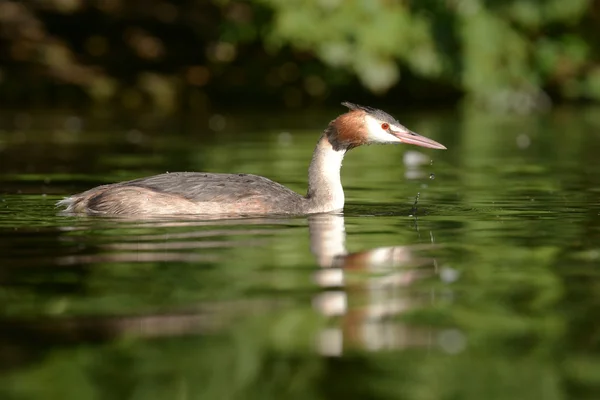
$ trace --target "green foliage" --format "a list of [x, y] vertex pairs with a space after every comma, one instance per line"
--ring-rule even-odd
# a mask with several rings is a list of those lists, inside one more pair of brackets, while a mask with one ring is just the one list
[[127, 2], [116, 0], [96, 7], [94, 2], [53, 1], [49, 2], [0, 2], [0, 38], [8, 50], [0, 55], [0, 102], [47, 103], [58, 97], [86, 97], [97, 103], [116, 101], [127, 109], [140, 109], [146, 102], [171, 113], [181, 105], [206, 109], [212, 103], [253, 103], [281, 101], [291, 108], [338, 95], [364, 94], [356, 79], [367, 91], [382, 96], [400, 86], [408, 102], [411, 98], [456, 100], [461, 95], [502, 110], [528, 111], [547, 108], [550, 98], [600, 100], [599, 67], [600, 52], [599, 15], [592, 0], [294, 0], [200, 0], [127, 3], [127, 13], [121, 12]]
[[585, 14], [593, 6], [589, 0], [507, 1], [459, 0], [450, 2], [434, 1], [399, 2], [378, 0], [368, 1], [308, 0], [300, 3], [280, 0], [256, 0], [261, 4], [266, 4], [274, 9], [273, 25], [268, 38], [270, 44], [283, 45], [288, 44], [301, 49], [312, 51], [327, 64], [335, 68], [347, 69], [357, 74], [365, 86], [375, 92], [384, 92], [396, 84], [401, 77], [401, 68], [408, 68], [412, 73], [427, 79], [438, 80], [458, 87], [478, 100], [510, 108], [521, 96], [536, 106], [543, 98], [542, 90], [556, 88], [562, 95], [573, 98], [600, 99], [600, 93], [596, 84], [598, 49], [591, 44], [599, 41], [585, 30], [597, 23]]

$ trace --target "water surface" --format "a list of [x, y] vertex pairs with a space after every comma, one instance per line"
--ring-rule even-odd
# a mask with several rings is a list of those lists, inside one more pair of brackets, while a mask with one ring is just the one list
[[264, 175], [304, 193], [307, 165], [319, 132], [338, 110], [295, 117], [283, 115], [267, 119], [254, 115], [163, 118], [153, 115], [130, 117], [94, 114], [83, 116], [65, 112], [4, 113], [0, 120], [0, 397], [9, 399], [176, 398], [310, 398], [405, 399], [596, 398], [600, 395], [599, 323], [595, 322], [600, 308], [600, 143], [598, 110], [582, 108], [531, 116], [493, 115], [467, 110], [398, 116], [411, 129], [444, 143], [448, 151], [432, 151], [406, 146], [373, 146], [349, 152], [342, 171], [348, 205], [343, 214], [287, 218], [246, 218], [215, 220], [165, 218], [137, 220], [62, 216], [53, 205], [63, 196], [105, 183], [169, 171], [243, 172]]

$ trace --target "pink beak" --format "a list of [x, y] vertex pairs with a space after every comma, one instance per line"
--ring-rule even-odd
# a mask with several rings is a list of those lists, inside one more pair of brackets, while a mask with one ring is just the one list
[[408, 130], [406, 131], [397, 131], [392, 128], [391, 133], [392, 134], [399, 139], [402, 143], [411, 144], [423, 147], [437, 149], [446, 149], [445, 146], [433, 140]]

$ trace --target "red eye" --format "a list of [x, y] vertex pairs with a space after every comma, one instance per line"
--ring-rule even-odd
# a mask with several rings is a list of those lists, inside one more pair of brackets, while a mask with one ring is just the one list
[[382, 123], [381, 127], [382, 129], [387, 131], [389, 128], [389, 124], [387, 123]]

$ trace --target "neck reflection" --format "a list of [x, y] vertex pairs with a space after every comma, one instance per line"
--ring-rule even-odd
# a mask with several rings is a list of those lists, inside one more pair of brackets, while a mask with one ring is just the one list
[[419, 252], [434, 246], [430, 244], [422, 245], [401, 245], [381, 247], [349, 253], [346, 247], [346, 236], [344, 216], [340, 214], [320, 214], [308, 217], [311, 249], [321, 269], [315, 272], [315, 283], [323, 289], [313, 300], [314, 307], [325, 316], [339, 318], [339, 324], [329, 326], [321, 331], [317, 339], [318, 350], [321, 354], [334, 356], [343, 354], [345, 348], [354, 347], [371, 350], [390, 348], [400, 348], [430, 345], [432, 334], [429, 328], [418, 328], [404, 323], [397, 318], [401, 314], [422, 305], [431, 296], [415, 295], [415, 291], [408, 289], [416, 282], [435, 273], [435, 260], [420, 255]]

